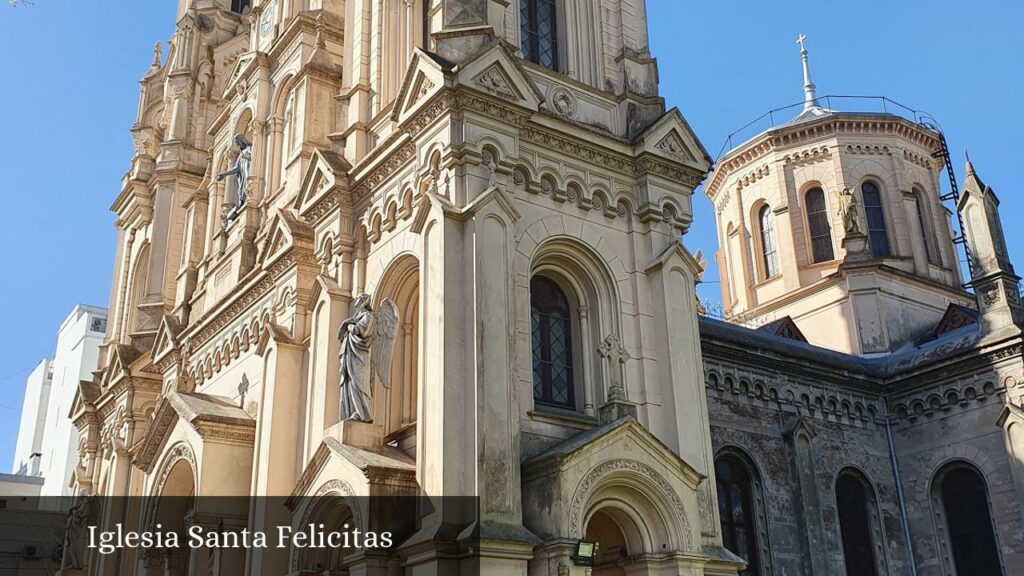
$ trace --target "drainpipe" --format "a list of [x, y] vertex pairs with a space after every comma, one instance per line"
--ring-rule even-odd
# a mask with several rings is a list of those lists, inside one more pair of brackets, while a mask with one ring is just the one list
[[909, 525], [903, 492], [903, 488], [895, 450], [890, 416], [886, 415], [885, 420], [886, 432], [891, 465], [894, 477], [897, 493], [901, 524], [907, 552], [910, 571], [910, 576], [917, 576], [916, 565], [914, 559], [909, 529]]

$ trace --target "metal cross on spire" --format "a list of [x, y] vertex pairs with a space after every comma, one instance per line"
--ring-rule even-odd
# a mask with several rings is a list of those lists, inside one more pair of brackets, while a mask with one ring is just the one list
[[804, 86], [803, 84], [804, 98], [804, 103], [803, 110], [806, 111], [815, 108], [820, 108], [816, 94], [816, 88], [811, 79], [809, 64], [808, 53], [805, 44], [807, 37], [803, 34], [799, 34], [797, 38], [796, 43], [800, 45], [800, 50], [803, 68]]

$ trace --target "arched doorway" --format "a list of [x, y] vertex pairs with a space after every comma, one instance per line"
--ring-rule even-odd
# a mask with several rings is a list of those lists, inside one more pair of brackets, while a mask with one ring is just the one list
[[187, 519], [192, 516], [195, 509], [196, 476], [190, 457], [185, 457], [186, 449], [180, 446], [174, 449], [155, 492], [158, 496], [152, 499], [152, 504], [155, 508], [151, 515], [147, 529], [164, 533], [175, 532], [180, 544], [179, 548], [167, 547], [153, 551], [146, 557], [147, 573], [165, 576], [188, 576], [190, 561], [187, 532]]
[[631, 546], [634, 552], [642, 551], [642, 545], [636, 525], [623, 511], [612, 508], [607, 508], [594, 513], [587, 525], [585, 539], [598, 544], [592, 572], [593, 576], [623, 576], [627, 574], [625, 566], [628, 562]]
[[[345, 557], [357, 550], [353, 546], [345, 546], [346, 542], [340, 542], [338, 546], [328, 546], [316, 548], [298, 548], [293, 553], [297, 554], [293, 566], [294, 573], [301, 574], [332, 576], [349, 576], [349, 571], [345, 563]], [[346, 533], [356, 526], [352, 510], [345, 498], [336, 494], [316, 496], [310, 505], [311, 508], [298, 529], [303, 529], [310, 524], [317, 525], [324, 533]]]

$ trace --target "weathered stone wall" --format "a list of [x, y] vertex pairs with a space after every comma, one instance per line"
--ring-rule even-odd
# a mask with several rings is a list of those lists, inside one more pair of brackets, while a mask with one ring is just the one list
[[[917, 573], [922, 576], [955, 573], [939, 502], [932, 496], [935, 473], [949, 462], [964, 461], [980, 470], [986, 481], [999, 550], [1005, 575], [1024, 574], [1024, 509], [1018, 476], [1024, 465], [1015, 454], [1015, 436], [1007, 431], [1020, 420], [1021, 349], [1011, 341], [990, 344], [976, 335], [958, 349], [955, 341], [877, 362], [835, 354], [734, 326], [724, 330], [702, 321], [702, 339], [713, 449], [718, 456], [725, 450], [744, 453], [757, 476], [755, 487], [762, 500], [758, 543], [765, 574], [845, 574], [835, 490], [836, 478], [843, 468], [853, 467], [869, 480], [877, 502], [876, 550], [887, 574], [910, 574], [886, 423], [890, 420]], [[802, 435], [809, 440], [808, 451], [797, 450], [796, 439]]]

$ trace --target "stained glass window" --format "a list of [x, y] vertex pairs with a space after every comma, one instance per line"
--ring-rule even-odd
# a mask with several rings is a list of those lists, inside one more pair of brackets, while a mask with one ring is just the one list
[[825, 262], [833, 260], [834, 256], [832, 237], [828, 211], [823, 190], [819, 188], [814, 188], [806, 193], [806, 201], [807, 217], [814, 263]]
[[521, 35], [522, 50], [526, 59], [553, 70], [558, 70], [558, 43], [557, 39], [558, 29], [557, 6], [556, 0], [521, 0], [520, 9]]
[[572, 328], [569, 304], [564, 293], [554, 281], [537, 275], [531, 281], [532, 355], [534, 396], [536, 403], [566, 408], [575, 408], [572, 345]]
[[870, 491], [865, 481], [851, 473], [841, 473], [837, 480], [836, 487], [837, 508], [847, 576], [873, 576], [877, 575], [871, 532], [868, 502]]
[[780, 273], [779, 258], [776, 240], [774, 214], [768, 205], [764, 205], [759, 212], [759, 221], [762, 256], [765, 279], [773, 277]]
[[756, 522], [754, 517], [751, 476], [746, 466], [732, 455], [722, 455], [715, 460], [715, 468], [721, 528], [725, 547], [747, 561], [747, 568], [738, 574], [742, 576], [754, 576], [760, 574], [760, 569], [757, 540]]
[[868, 234], [871, 251], [876, 256], [889, 256], [891, 252], [887, 233], [882, 199], [880, 191], [877, 185], [870, 181], [862, 184], [862, 195], [868, 226]]

